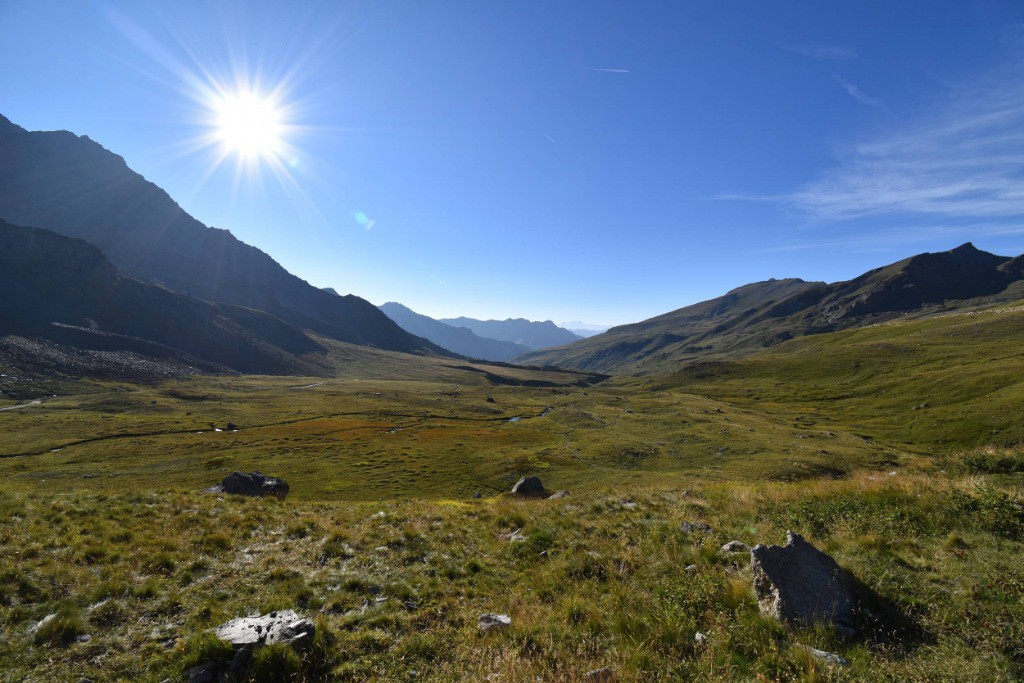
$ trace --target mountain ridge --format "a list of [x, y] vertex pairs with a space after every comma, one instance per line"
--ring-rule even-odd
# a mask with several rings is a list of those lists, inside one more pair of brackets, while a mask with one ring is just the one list
[[458, 327], [468, 328], [477, 336], [519, 344], [533, 350], [563, 345], [584, 338], [558, 326], [552, 321], [531, 321], [524, 318], [510, 318], [503, 320], [481, 320], [463, 316], [456, 318], [441, 318], [439, 322]]
[[808, 282], [798, 279], [769, 280], [736, 287], [724, 295], [636, 323], [614, 327], [600, 335], [557, 348], [521, 355], [514, 362], [547, 365], [601, 372], [643, 374], [676, 369], [685, 363], [708, 358], [742, 356], [796, 337], [868, 325], [952, 302], [980, 302], [1011, 290], [1016, 283], [1024, 281], [1024, 256], [1004, 257], [981, 251], [969, 242], [944, 252], [923, 253], [874, 269], [852, 279], [834, 283]]
[[327, 349], [298, 329], [262, 311], [196, 299], [155, 285], [120, 276], [104, 254], [93, 244], [43, 229], [18, 226], [0, 220], [0, 289], [5, 295], [0, 305], [0, 336], [11, 335], [45, 339], [77, 349], [99, 351], [118, 351], [194, 365], [198, 369], [263, 374], [315, 374], [324, 368], [317, 360]]
[[262, 310], [294, 326], [341, 341], [410, 353], [451, 355], [440, 347], [407, 333], [367, 301], [353, 295], [338, 296], [319, 289], [288, 272], [264, 252], [235, 238], [229, 231], [205, 226], [184, 211], [166, 192], [128, 167], [124, 159], [89, 138], [66, 131], [29, 132], [4, 117], [0, 122], [0, 156], [6, 161], [0, 168], [0, 217], [11, 223], [52, 230], [66, 236], [84, 239], [100, 248], [122, 276], [153, 283], [196, 298]]
[[389, 317], [410, 333], [423, 337], [446, 349], [468, 357], [500, 362], [507, 361], [531, 349], [519, 344], [479, 336], [467, 327], [457, 327], [420, 314], [397, 302], [388, 302], [378, 307]]

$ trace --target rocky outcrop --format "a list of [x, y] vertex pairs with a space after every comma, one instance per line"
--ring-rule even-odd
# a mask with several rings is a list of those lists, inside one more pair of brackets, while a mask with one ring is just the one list
[[523, 477], [514, 486], [511, 493], [516, 496], [528, 498], [547, 498], [549, 494], [545, 489], [541, 481], [538, 477]]
[[307, 643], [311, 643], [316, 630], [312, 622], [301, 617], [292, 610], [280, 610], [262, 616], [237, 618], [219, 626], [215, 632], [218, 638], [227, 642], [236, 648], [278, 643], [299, 648]]
[[751, 564], [755, 592], [762, 612], [788, 624], [806, 626], [815, 623], [832, 624], [839, 633], [849, 637], [856, 633], [855, 618], [857, 599], [852, 577], [829, 555], [817, 549], [796, 533], [788, 530], [786, 546], [773, 546], [757, 545], [751, 552]]
[[222, 681], [244, 680], [255, 650], [263, 645], [280, 644], [300, 650], [310, 645], [315, 635], [315, 625], [292, 610], [280, 610], [264, 615], [237, 618], [220, 625], [215, 631], [216, 636], [233, 647], [234, 655], [231, 660], [224, 662], [209, 661], [201, 663], [185, 672], [185, 676], [189, 683], [216, 683]]
[[286, 497], [289, 491], [289, 485], [281, 479], [265, 475], [259, 472], [244, 473], [240, 472], [232, 472], [218, 485], [210, 489], [211, 492], [258, 497], [274, 496], [282, 500]]

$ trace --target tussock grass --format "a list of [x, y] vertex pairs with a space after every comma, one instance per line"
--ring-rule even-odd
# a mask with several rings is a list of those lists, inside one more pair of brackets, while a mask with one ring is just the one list
[[[225, 661], [231, 654], [208, 633], [218, 623], [255, 611], [292, 607], [315, 618], [319, 631], [314, 646], [297, 653], [274, 647], [257, 654], [252, 680], [482, 680], [580, 680], [587, 670], [611, 665], [622, 680], [1014, 680], [1022, 674], [1024, 563], [1020, 560], [1024, 528], [999, 516], [1020, 502], [1022, 492], [977, 474], [971, 482], [939, 476], [929, 467], [904, 469], [896, 476], [861, 470], [844, 479], [756, 484], [695, 483], [687, 490], [657, 482], [580, 491], [559, 501], [520, 501], [499, 497], [455, 504], [422, 500], [367, 503], [258, 500], [177, 492], [66, 495], [56, 500], [32, 492], [3, 495], [0, 528], [5, 578], [0, 627], [10, 636], [0, 646], [7, 676], [26, 677], [161, 680], [202, 661]], [[797, 529], [855, 573], [868, 611], [862, 617], [862, 637], [846, 642], [824, 627], [793, 633], [758, 614], [745, 557], [720, 553], [724, 541], [781, 543], [787, 528]], [[511, 614], [514, 626], [500, 634], [479, 634], [475, 619], [486, 610]], [[797, 642], [842, 654], [854, 664], [837, 670], [807, 655]], [[30, 626], [52, 611], [63, 615], [52, 632], [31, 634]], [[678, 525], [699, 518], [715, 527], [712, 534], [683, 534]], [[212, 533], [227, 535], [231, 543], [205, 543]], [[525, 540], [506, 540], [515, 528]]]

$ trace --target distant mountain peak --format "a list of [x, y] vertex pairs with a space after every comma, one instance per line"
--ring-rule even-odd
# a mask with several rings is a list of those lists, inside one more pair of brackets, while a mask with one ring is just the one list
[[985, 252], [968, 242], [948, 251], [920, 254], [874, 269], [848, 281], [828, 284], [797, 279], [767, 280], [738, 287], [721, 296], [640, 322], [616, 327], [606, 333], [559, 348], [524, 355], [516, 361], [604, 372], [650, 372], [676, 368], [698, 359], [742, 356], [795, 337], [864, 326], [910, 314], [925, 314], [951, 307], [1018, 298], [1024, 274], [1024, 256], [1010, 258]]

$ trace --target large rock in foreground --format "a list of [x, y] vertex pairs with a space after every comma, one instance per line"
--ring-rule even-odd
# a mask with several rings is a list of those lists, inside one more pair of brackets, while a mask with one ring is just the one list
[[231, 472], [218, 486], [212, 487], [212, 491], [245, 496], [260, 497], [273, 496], [283, 500], [289, 492], [289, 485], [281, 479], [265, 475], [259, 472], [244, 473], [240, 472]]
[[535, 498], [546, 498], [550, 494], [545, 489], [541, 481], [538, 477], [522, 477], [515, 485], [512, 490], [512, 494], [522, 497]]
[[189, 683], [217, 683], [221, 681], [245, 680], [255, 650], [263, 645], [280, 644], [300, 650], [312, 644], [315, 633], [315, 625], [292, 610], [282, 610], [259, 616], [236, 618], [217, 627], [215, 633], [218, 638], [231, 644], [235, 655], [227, 662], [206, 661], [186, 671], [185, 676]]
[[280, 610], [262, 616], [237, 618], [218, 627], [215, 632], [218, 638], [232, 644], [235, 648], [252, 647], [259, 645], [280, 643], [298, 648], [312, 642], [316, 627], [312, 622], [301, 617], [292, 610]]
[[756, 545], [751, 552], [751, 564], [755, 590], [762, 613], [772, 616], [787, 624], [804, 626], [822, 622], [833, 625], [837, 631], [846, 636], [855, 635], [855, 614], [857, 607], [857, 597], [851, 575], [840, 567], [832, 557], [815, 548], [798, 534], [788, 530], [786, 546], [774, 546]]

